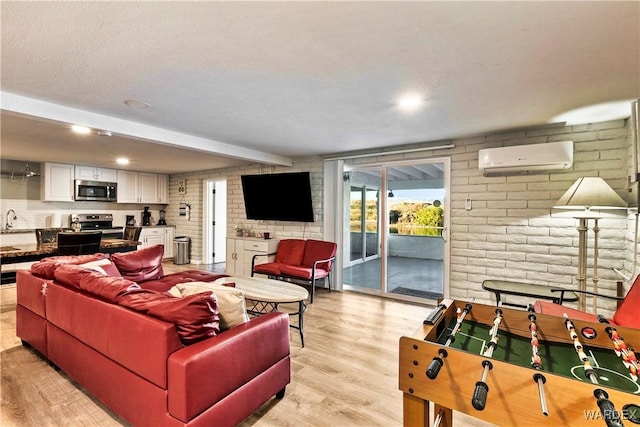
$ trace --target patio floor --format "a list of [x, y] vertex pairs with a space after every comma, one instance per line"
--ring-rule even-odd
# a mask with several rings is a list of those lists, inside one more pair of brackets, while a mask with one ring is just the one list
[[[443, 261], [403, 257], [389, 257], [387, 261], [387, 287], [391, 293], [414, 296], [429, 299], [436, 299], [443, 296]], [[377, 258], [343, 269], [343, 283], [352, 287], [378, 290], [380, 287], [381, 259]]]

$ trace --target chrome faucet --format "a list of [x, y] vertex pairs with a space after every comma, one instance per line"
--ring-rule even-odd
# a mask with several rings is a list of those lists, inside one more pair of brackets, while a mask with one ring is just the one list
[[[5, 229], [8, 230], [12, 228], [13, 228], [12, 220], [17, 220], [17, 216], [15, 211], [13, 209], [9, 209], [6, 214], [6, 220]], [[14, 215], [9, 215], [12, 214]]]

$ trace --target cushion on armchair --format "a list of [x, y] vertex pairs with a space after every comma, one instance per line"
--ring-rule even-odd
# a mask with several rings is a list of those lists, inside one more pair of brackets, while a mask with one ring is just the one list
[[276, 263], [292, 265], [302, 265], [305, 252], [305, 241], [298, 239], [284, 239], [279, 242], [275, 262]]
[[278, 276], [281, 274], [281, 268], [287, 264], [273, 262], [268, 263], [260, 264], [254, 266], [254, 272], [267, 275]]
[[[304, 255], [302, 263], [297, 265], [301, 265], [309, 267], [313, 267], [314, 262], [321, 260], [328, 259], [336, 255], [337, 245], [333, 242], [308, 239], [305, 244]], [[318, 264], [317, 268], [329, 271], [331, 267], [331, 261]]]
[[[313, 267], [295, 266], [283, 265], [281, 268], [281, 273], [286, 276], [290, 276], [307, 280], [311, 280], [313, 272]], [[320, 268], [315, 268], [315, 274], [314, 279], [320, 279], [325, 277], [329, 274], [327, 271]]]
[[298, 266], [302, 265], [305, 249], [305, 241], [300, 239], [283, 239], [278, 244], [276, 256], [274, 262], [268, 262], [255, 265], [253, 271], [260, 274], [275, 276], [281, 275], [283, 267], [291, 265]]

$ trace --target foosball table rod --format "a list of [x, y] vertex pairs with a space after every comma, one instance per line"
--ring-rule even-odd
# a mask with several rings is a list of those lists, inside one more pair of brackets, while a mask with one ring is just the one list
[[462, 311], [458, 308], [459, 311], [456, 323], [443, 347], [438, 352], [438, 356], [434, 357], [426, 371], [426, 374], [429, 379], [435, 379], [440, 371], [444, 363], [443, 359], [447, 357], [448, 354], [446, 350], [455, 340], [455, 336], [460, 329], [461, 326], [466, 315], [470, 312], [472, 308], [471, 304], [466, 304], [464, 309]]
[[444, 419], [444, 410], [442, 409], [440, 409], [434, 421], [433, 426], [434, 427], [440, 427], [441, 424]]
[[[614, 405], [609, 399], [608, 393], [604, 390], [598, 388], [593, 391], [594, 396], [597, 400], [597, 404], [600, 409], [603, 419], [608, 427], [623, 427], [623, 424], [619, 414]], [[591, 366], [587, 356], [579, 339], [572, 321], [571, 321], [566, 313], [564, 313], [565, 321], [565, 325], [574, 343], [574, 347], [579, 357], [583, 361], [585, 372], [585, 376], [589, 378], [593, 384], [599, 385], [599, 379], [597, 374]]]
[[617, 356], [621, 358], [623, 363], [629, 370], [630, 376], [633, 381], [637, 383], [639, 370], [637, 358], [632, 348], [627, 346], [622, 337], [618, 333], [616, 329], [608, 326], [604, 331], [608, 334], [614, 345], [614, 350]]
[[[483, 370], [481, 380], [476, 383], [472, 399], [472, 406], [477, 410], [483, 410], [485, 407], [489, 388], [486, 383], [486, 379], [489, 371], [493, 368], [493, 364], [488, 360], [483, 360], [482, 364]], [[490, 331], [491, 338], [484, 355], [489, 358], [491, 358], [494, 350], [497, 346], [499, 326], [502, 320], [503, 311], [498, 307], [495, 311], [496, 315], [493, 326]]]
[[[537, 319], [535, 314], [530, 314], [528, 317], [530, 321], [530, 325], [529, 327], [531, 335], [532, 359], [531, 366], [540, 372], [543, 368], [542, 362], [539, 351], [538, 329], [536, 321]], [[544, 383], [546, 382], [546, 378], [540, 373], [533, 374], [533, 380], [537, 383], [540, 403], [541, 407], [541, 411], [544, 416], [548, 416], [549, 414], [544, 391]]]
[[544, 389], [544, 383], [546, 382], [546, 378], [540, 373], [533, 374], [533, 380], [537, 383], [538, 387], [539, 398], [541, 407], [541, 411], [544, 416], [548, 416], [549, 414]]

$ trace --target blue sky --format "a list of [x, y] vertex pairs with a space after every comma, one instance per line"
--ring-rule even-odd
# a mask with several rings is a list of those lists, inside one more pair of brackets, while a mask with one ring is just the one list
[[412, 189], [410, 190], [393, 190], [394, 198], [393, 202], [399, 201], [422, 202], [427, 202], [431, 203], [435, 200], [439, 200], [442, 202], [444, 199], [444, 189]]

